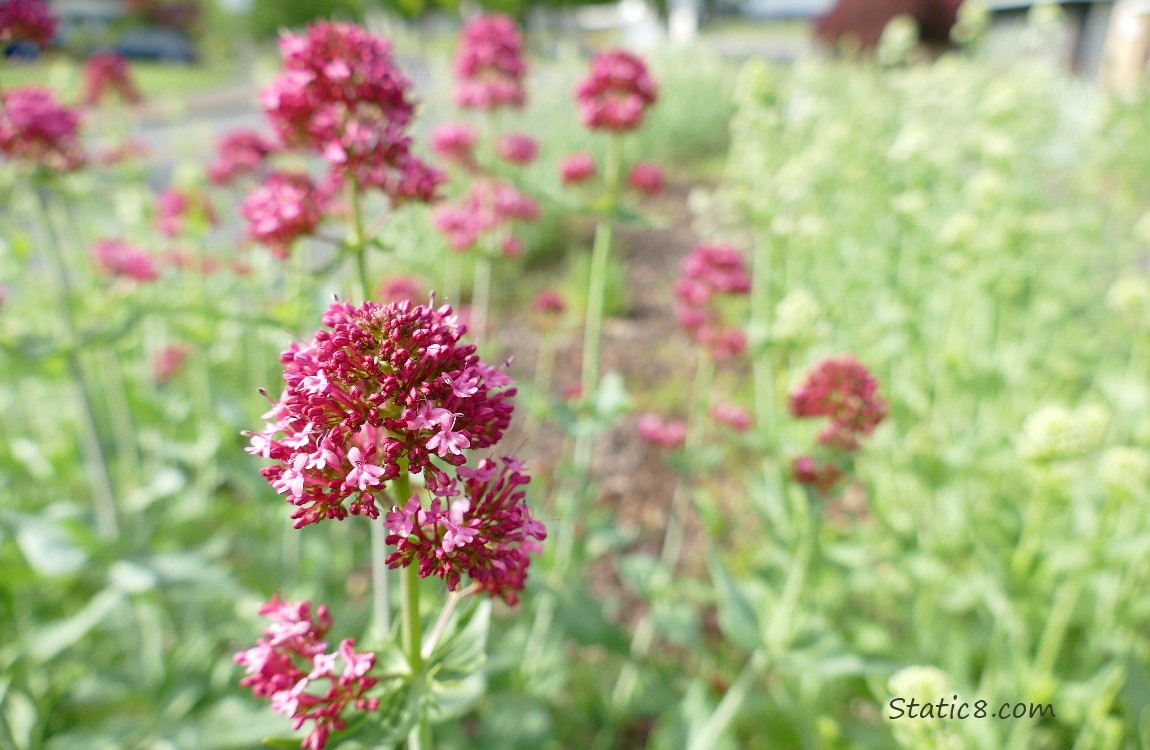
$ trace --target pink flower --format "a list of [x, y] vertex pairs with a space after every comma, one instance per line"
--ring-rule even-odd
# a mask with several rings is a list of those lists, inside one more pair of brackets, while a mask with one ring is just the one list
[[746, 432], [752, 426], [752, 417], [748, 411], [736, 405], [717, 403], [711, 407], [710, 414], [715, 421], [728, 426], [739, 432]]
[[95, 53], [85, 62], [83, 70], [84, 84], [81, 100], [84, 105], [91, 106], [98, 105], [109, 91], [114, 92], [123, 102], [133, 104], [142, 101], [143, 97], [132, 77], [128, 61], [121, 55], [115, 52], [108, 51]]
[[687, 426], [685, 422], [680, 420], [665, 420], [657, 414], [647, 413], [639, 416], [637, 429], [641, 438], [654, 445], [665, 448], [678, 448], [684, 444], [687, 433]]
[[562, 315], [566, 309], [566, 302], [561, 293], [555, 290], [548, 289], [540, 292], [533, 298], [532, 307], [534, 311], [543, 315], [552, 316]]
[[470, 171], [476, 168], [475, 156], [474, 151], [477, 141], [477, 134], [472, 126], [462, 123], [444, 123], [435, 127], [430, 133], [430, 144], [433, 152], [448, 161], [457, 164]]
[[861, 438], [870, 435], [887, 414], [887, 405], [877, 394], [877, 382], [867, 369], [850, 354], [825, 360], [818, 365], [799, 389], [790, 395], [789, 408], [792, 415], [797, 418], [830, 417], [830, 423], [819, 435], [819, 443], [836, 450], [849, 452], [859, 449]]
[[154, 223], [158, 231], [170, 238], [185, 233], [189, 219], [211, 225], [217, 224], [217, 217], [206, 195], [199, 191], [190, 191], [173, 188], [169, 188], [161, 193], [156, 200]]
[[564, 185], [580, 184], [593, 177], [596, 171], [596, 167], [592, 156], [587, 153], [582, 152], [569, 155], [560, 164], [561, 179]]
[[104, 150], [97, 155], [97, 160], [100, 164], [109, 166], [127, 162], [148, 156], [149, 150], [147, 144], [141, 140], [135, 138], [126, 140], [119, 144]]
[[522, 489], [530, 480], [517, 458], [504, 456], [499, 465], [489, 459], [482, 459], [476, 468], [462, 467], [457, 470], [459, 481], [453, 480], [439, 488], [429, 507], [425, 509], [415, 496], [401, 510], [388, 514], [385, 524], [390, 532], [386, 542], [398, 549], [386, 559], [390, 568], [418, 564], [421, 577], [436, 576], [446, 581], [449, 590], [456, 590], [464, 573], [493, 597], [499, 596], [510, 605], [515, 605], [524, 586], [531, 555], [539, 553], [547, 532], [544, 525], [532, 517]]
[[792, 461], [792, 479], [799, 484], [810, 486], [820, 495], [827, 495], [844, 476], [843, 472], [835, 463], [828, 461], [820, 465], [810, 456], [801, 456]]
[[426, 296], [423, 283], [420, 279], [410, 276], [393, 276], [381, 280], [376, 290], [376, 298], [385, 303], [396, 302], [404, 300], [413, 300], [418, 297]]
[[632, 168], [627, 179], [628, 185], [640, 193], [647, 196], [655, 196], [663, 190], [664, 184], [664, 176], [662, 171], [657, 165], [647, 162], [638, 162]]
[[218, 140], [218, 152], [216, 158], [207, 168], [208, 179], [216, 185], [229, 185], [239, 176], [252, 173], [259, 169], [268, 156], [275, 152], [276, 147], [272, 140], [255, 131], [239, 129], [226, 133]]
[[105, 275], [128, 278], [138, 281], [150, 281], [157, 278], [158, 272], [153, 258], [144, 251], [120, 239], [101, 239], [94, 242], [91, 249], [94, 260], [100, 273]]
[[675, 285], [676, 315], [680, 326], [692, 336], [698, 344], [706, 348], [713, 358], [719, 360], [742, 354], [746, 347], [746, 338], [742, 331], [727, 325], [719, 303], [722, 297], [747, 294], [750, 290], [751, 281], [741, 254], [735, 249], [724, 246], [699, 245], [694, 248], [682, 264], [683, 274]]
[[539, 151], [539, 145], [536, 140], [526, 135], [518, 133], [511, 133], [502, 137], [496, 146], [496, 150], [500, 157], [511, 164], [528, 164], [535, 160]]
[[[293, 729], [299, 729], [310, 721], [313, 727], [300, 746], [304, 748], [322, 750], [333, 731], [341, 731], [348, 725], [342, 714], [350, 708], [365, 711], [378, 710], [379, 699], [365, 697], [366, 692], [375, 686], [379, 680], [367, 675], [375, 667], [375, 654], [368, 652], [356, 653], [353, 639], [343, 639], [334, 653], [327, 653], [328, 645], [323, 639], [333, 624], [326, 607], [321, 605], [313, 615], [310, 602], [295, 604], [273, 598], [259, 610], [272, 621], [254, 647], [234, 654], [234, 661], [245, 668], [245, 676], [239, 684], [251, 688], [254, 696], [268, 698], [274, 711], [293, 719]], [[336, 669], [336, 658], [343, 662], [343, 672]]]
[[406, 131], [414, 115], [414, 106], [409, 97], [410, 83], [395, 64], [389, 43], [352, 24], [319, 22], [309, 26], [305, 36], [283, 36], [279, 42], [285, 70], [265, 88], [260, 97], [271, 125], [286, 145], [305, 148], [323, 156], [339, 178], [350, 178], [361, 186], [380, 190], [388, 195], [394, 206], [408, 201], [432, 201], [444, 175], [420, 161], [410, 152], [411, 140]]
[[459, 203], [442, 205], [436, 208], [433, 214], [433, 222], [437, 230], [443, 234], [453, 249], [463, 251], [476, 246], [483, 238], [494, 237], [505, 244], [506, 236], [516, 222], [536, 221], [540, 212], [536, 201], [505, 183], [495, 180], [475, 180]]
[[249, 451], [277, 462], [261, 470], [265, 477], [297, 509], [292, 515], [297, 528], [329, 518], [344, 519], [349, 513], [378, 517], [374, 494], [403, 470], [426, 476], [425, 484], [433, 490], [451, 481], [442, 467], [464, 465], [463, 448], [480, 449], [495, 445], [509, 424], [513, 408], [511, 380], [476, 357], [474, 346], [458, 343], [462, 333], [449, 306], [416, 305], [405, 300], [384, 306], [368, 301], [358, 308], [337, 302], [324, 314], [324, 326], [307, 345], [294, 344], [282, 354], [285, 387], [263, 430], [253, 436]]
[[183, 367], [187, 356], [190, 350], [186, 344], [173, 344], [166, 347], [154, 356], [153, 363], [153, 370], [157, 384], [163, 385], [169, 382]]
[[505, 15], [479, 15], [467, 23], [462, 31], [455, 61], [456, 86], [455, 99], [457, 106], [466, 109], [494, 110], [505, 106], [522, 107], [526, 98], [524, 84], [527, 67], [523, 52], [523, 41], [513, 20]]
[[594, 130], [606, 130], [619, 133], [634, 130], [641, 126], [647, 109], [656, 102], [658, 90], [643, 61], [633, 54], [620, 50], [597, 53], [592, 61], [590, 75], [575, 88], [583, 125]]
[[279, 171], [272, 173], [244, 199], [239, 211], [246, 220], [246, 232], [252, 239], [271, 248], [276, 257], [284, 258], [296, 240], [313, 233], [323, 219], [327, 196], [306, 173]]
[[10, 159], [36, 164], [58, 172], [75, 170], [84, 164], [85, 158], [78, 136], [80, 117], [79, 112], [59, 104], [50, 89], [33, 86], [0, 91], [0, 152]]
[[34, 43], [42, 49], [48, 45], [55, 33], [57, 20], [46, 3], [41, 0], [0, 0], [0, 47], [12, 41], [26, 41]]

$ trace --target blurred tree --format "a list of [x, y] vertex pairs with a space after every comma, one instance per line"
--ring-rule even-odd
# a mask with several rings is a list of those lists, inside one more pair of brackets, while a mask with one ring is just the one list
[[[310, 22], [321, 18], [335, 20], [362, 21], [365, 13], [365, 4], [363, 0], [292, 0], [288, 2], [281, 0], [253, 0], [248, 15], [250, 32], [257, 39], [273, 37], [283, 28], [301, 28]], [[406, 0], [397, 0], [400, 4]]]

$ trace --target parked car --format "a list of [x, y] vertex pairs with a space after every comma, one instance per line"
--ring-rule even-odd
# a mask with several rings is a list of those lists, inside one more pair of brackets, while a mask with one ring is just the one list
[[133, 29], [123, 32], [114, 45], [112, 49], [127, 58], [138, 60], [149, 60], [194, 63], [198, 56], [194, 45], [186, 34], [177, 30], [156, 27]]

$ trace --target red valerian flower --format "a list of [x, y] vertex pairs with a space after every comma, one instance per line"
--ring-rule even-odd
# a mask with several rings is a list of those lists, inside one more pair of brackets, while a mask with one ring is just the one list
[[433, 152], [445, 160], [458, 165], [469, 171], [477, 168], [474, 151], [477, 143], [477, 135], [475, 129], [466, 123], [448, 123], [439, 124], [430, 133], [430, 144]]
[[746, 336], [739, 328], [728, 327], [717, 303], [722, 296], [746, 295], [750, 290], [751, 281], [741, 254], [731, 247], [700, 245], [694, 248], [683, 263], [683, 275], [675, 285], [676, 313], [680, 326], [687, 332], [716, 359], [725, 359], [745, 352]]
[[376, 297], [387, 303], [414, 299], [427, 296], [423, 281], [415, 277], [402, 275], [383, 278], [376, 287]]
[[523, 51], [523, 40], [513, 20], [505, 14], [479, 15], [467, 23], [462, 32], [455, 62], [456, 85], [455, 101], [458, 106], [465, 109], [493, 110], [503, 107], [522, 107], [526, 99], [524, 83], [527, 67]]
[[23, 41], [34, 43], [42, 49], [48, 45], [55, 33], [57, 20], [46, 3], [41, 0], [0, 0], [0, 45], [10, 42]]
[[648, 413], [640, 416], [637, 423], [638, 432], [641, 438], [654, 445], [665, 448], [678, 448], [684, 444], [687, 434], [687, 423], [681, 420], [665, 420], [659, 415], [652, 413]]
[[829, 461], [819, 464], [810, 456], [802, 456], [792, 460], [792, 479], [799, 484], [810, 486], [820, 495], [827, 495], [845, 475], [841, 469], [833, 462]]
[[353, 179], [358, 186], [383, 190], [395, 204], [411, 201], [432, 201], [444, 175], [420, 161], [410, 152], [411, 140], [406, 131], [414, 115], [414, 105], [409, 96], [410, 84], [393, 60], [390, 43], [352, 24], [321, 22], [309, 26], [305, 36], [286, 35], [279, 40], [285, 70], [261, 93], [261, 100], [272, 127], [287, 146], [306, 148], [323, 156], [338, 177]]
[[621, 49], [596, 54], [592, 61], [590, 75], [575, 88], [583, 125], [592, 130], [606, 130], [619, 133], [634, 130], [642, 125], [647, 108], [657, 102], [658, 88], [641, 58]]
[[738, 432], [746, 432], [752, 425], [752, 418], [750, 413], [741, 407], [732, 404], [716, 403], [710, 408], [710, 415], [715, 421], [728, 426]]
[[449, 306], [417, 305], [405, 300], [384, 306], [368, 301], [358, 308], [344, 303], [334, 303], [324, 315], [324, 326], [307, 345], [294, 344], [282, 354], [285, 387], [275, 407], [265, 415], [268, 425], [252, 436], [248, 452], [278, 462], [261, 470], [265, 477], [297, 509], [292, 515], [297, 528], [329, 518], [344, 519], [350, 514], [377, 518], [376, 494], [402, 471], [425, 475], [425, 485], [434, 492], [451, 482], [443, 467], [464, 465], [463, 450], [489, 448], [500, 439], [512, 416], [513, 379], [477, 358], [474, 345], [459, 343], [463, 332]]
[[229, 185], [239, 176], [252, 173], [259, 169], [268, 156], [275, 152], [276, 144], [269, 138], [255, 131], [240, 129], [226, 132], [218, 141], [218, 152], [216, 158], [207, 168], [207, 174], [210, 181], [218, 185]]
[[[311, 603], [306, 600], [297, 604], [273, 598], [260, 609], [260, 614], [273, 620], [254, 647], [234, 654], [234, 661], [245, 668], [246, 675], [239, 684], [252, 688], [253, 695], [270, 699], [273, 710], [293, 719], [292, 729], [298, 730], [310, 721], [313, 727], [300, 746], [308, 750], [323, 750], [332, 732], [346, 729], [347, 723], [342, 714], [350, 707], [365, 711], [376, 711], [379, 705], [378, 699], [366, 697], [366, 693], [378, 683], [377, 678], [368, 676], [375, 665], [375, 655], [370, 652], [356, 653], [353, 639], [343, 639], [334, 653], [327, 653], [328, 645], [323, 639], [333, 624], [326, 606], [321, 606], [313, 613]], [[342, 671], [336, 668], [336, 658], [343, 662]]]
[[662, 192], [664, 185], [664, 175], [661, 168], [651, 162], [639, 162], [634, 165], [628, 175], [627, 181], [629, 186], [643, 195], [654, 196]]
[[530, 481], [518, 459], [504, 456], [499, 463], [483, 458], [475, 468], [463, 466], [456, 470], [460, 481], [453, 480], [439, 487], [429, 507], [424, 509], [417, 496], [411, 497], [402, 509], [398, 508], [387, 514], [385, 525], [391, 533], [385, 541], [398, 549], [386, 559], [390, 568], [418, 564], [420, 577], [436, 576], [446, 581], [449, 590], [456, 590], [464, 573], [482, 589], [514, 606], [525, 582], [531, 554], [538, 554], [546, 534], [544, 525], [531, 517], [522, 487]]
[[535, 160], [539, 152], [539, 145], [536, 140], [526, 135], [518, 133], [511, 133], [502, 137], [497, 144], [496, 150], [500, 157], [509, 163], [521, 165], [528, 164]]
[[84, 86], [81, 100], [84, 105], [92, 106], [100, 103], [109, 92], [114, 92], [123, 102], [133, 104], [141, 102], [143, 97], [132, 76], [127, 59], [115, 52], [106, 51], [93, 54], [85, 63], [83, 69]]
[[169, 188], [161, 193], [156, 199], [154, 225], [159, 232], [169, 237], [174, 237], [184, 233], [190, 217], [214, 226], [217, 222], [217, 215], [204, 192]]
[[860, 438], [870, 435], [887, 414], [887, 405], [877, 394], [877, 382], [867, 369], [850, 354], [825, 360], [814, 369], [800, 388], [791, 395], [789, 405], [790, 413], [797, 418], [829, 417], [830, 422], [818, 437], [820, 444], [841, 451], [854, 451], [860, 447]]
[[95, 241], [91, 248], [93, 258], [99, 271], [105, 275], [128, 278], [138, 281], [151, 281], [157, 278], [158, 273], [155, 261], [151, 255], [121, 239], [101, 239]]
[[0, 91], [0, 150], [7, 158], [39, 165], [58, 172], [72, 171], [84, 165], [85, 157], [78, 135], [81, 115], [75, 110], [59, 104], [53, 92], [48, 88], [33, 86]]
[[434, 212], [433, 221], [436, 228], [444, 235], [453, 250], [464, 251], [476, 246], [484, 237], [495, 236], [505, 254], [512, 256], [522, 247], [514, 242], [508, 244], [509, 234], [515, 222], [534, 222], [539, 216], [539, 205], [534, 199], [518, 191], [508, 184], [497, 180], [486, 179], [474, 181], [459, 203], [441, 205]]
[[314, 232], [324, 217], [324, 213], [329, 197], [305, 172], [276, 171], [272, 173], [244, 199], [239, 210], [246, 220], [246, 230], [249, 237], [269, 247], [278, 258], [285, 258], [295, 241]]
[[595, 163], [591, 155], [580, 151], [564, 158], [560, 165], [561, 178], [564, 185], [580, 184], [593, 177], [596, 171]]

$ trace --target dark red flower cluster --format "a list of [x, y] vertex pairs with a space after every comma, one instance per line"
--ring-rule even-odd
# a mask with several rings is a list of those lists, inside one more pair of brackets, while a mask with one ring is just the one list
[[115, 52], [107, 51], [94, 54], [85, 62], [83, 69], [83, 92], [81, 98], [82, 103], [87, 106], [98, 105], [110, 92], [114, 92], [125, 103], [138, 103], [144, 99], [133, 78], [127, 59]]
[[61, 172], [77, 169], [85, 163], [85, 155], [78, 136], [80, 113], [58, 103], [54, 93], [48, 88], [32, 86], [0, 91], [0, 152], [10, 159], [38, 165]]
[[[379, 680], [367, 675], [375, 666], [375, 656], [372, 652], [355, 653], [353, 639], [343, 639], [335, 652], [327, 653], [328, 645], [323, 639], [332, 627], [332, 620], [326, 606], [320, 606], [313, 614], [310, 602], [291, 603], [274, 597], [259, 610], [261, 615], [273, 620], [254, 647], [234, 654], [234, 661], [245, 668], [246, 675], [239, 684], [252, 688], [253, 695], [270, 699], [273, 710], [292, 719], [294, 731], [313, 721], [312, 729], [300, 745], [307, 750], [322, 750], [333, 731], [342, 731], [347, 725], [342, 713], [350, 707], [360, 710], [373, 711], [378, 709], [379, 699], [365, 697], [366, 692], [375, 686]], [[336, 658], [343, 662], [343, 671], [337, 671]], [[327, 682], [326, 687], [318, 687], [322, 680]]]
[[218, 152], [216, 158], [207, 168], [207, 174], [210, 181], [218, 185], [229, 185], [239, 176], [253, 173], [258, 170], [268, 156], [275, 152], [276, 144], [269, 138], [255, 131], [239, 129], [224, 134], [218, 141]]
[[41, 0], [0, 0], [0, 44], [18, 41], [32, 42], [42, 49], [48, 45], [55, 33], [57, 20], [46, 3]]
[[151, 281], [157, 278], [158, 272], [154, 258], [145, 251], [130, 244], [126, 240], [106, 238], [95, 241], [91, 248], [92, 257], [100, 273], [110, 276], [129, 278], [138, 281]]
[[741, 254], [735, 249], [724, 246], [698, 245], [683, 262], [683, 275], [675, 285], [676, 313], [680, 326], [694, 337], [697, 343], [706, 348], [715, 359], [725, 359], [745, 352], [746, 336], [739, 328], [728, 327], [718, 303], [723, 296], [744, 295], [750, 291], [751, 282]]
[[462, 466], [466, 461], [462, 451], [494, 446], [510, 423], [514, 391], [511, 378], [477, 358], [474, 346], [458, 343], [464, 330], [458, 325], [449, 306], [415, 305], [406, 300], [384, 306], [368, 301], [358, 308], [344, 303], [333, 304], [324, 315], [324, 326], [306, 346], [295, 344], [281, 355], [286, 385], [278, 402], [264, 417], [271, 421], [258, 433], [252, 435], [248, 452], [278, 461], [262, 471], [267, 481], [298, 508], [292, 515], [297, 528], [329, 518], [344, 519], [349, 513], [377, 518], [376, 493], [403, 471], [426, 475], [425, 484], [433, 493], [451, 482], [441, 465]]
[[455, 62], [456, 85], [455, 102], [460, 108], [492, 110], [507, 106], [522, 107], [526, 99], [524, 83], [527, 67], [523, 52], [523, 40], [514, 21], [504, 14], [478, 16], [467, 23], [462, 32]]
[[410, 84], [394, 62], [390, 44], [352, 24], [322, 22], [309, 26], [306, 36], [284, 35], [279, 42], [285, 70], [262, 91], [261, 100], [273, 128], [287, 146], [307, 149], [322, 155], [337, 176], [355, 181], [361, 187], [379, 189], [387, 194], [395, 204], [411, 201], [431, 201], [444, 175], [420, 161], [410, 152], [411, 140], [406, 131], [414, 115], [414, 106], [409, 97]]
[[818, 437], [820, 444], [838, 451], [856, 451], [860, 446], [862, 437], [869, 436], [887, 414], [887, 405], [877, 394], [877, 382], [865, 367], [852, 356], [845, 355], [822, 361], [809, 376], [800, 389], [791, 394], [789, 405], [791, 414], [797, 418], [811, 418], [828, 417], [831, 421]]
[[664, 174], [660, 167], [650, 162], [640, 162], [633, 165], [628, 175], [627, 182], [630, 187], [645, 196], [654, 196], [662, 192], [664, 185]]
[[313, 234], [324, 217], [325, 209], [331, 196], [313, 181], [308, 174], [301, 172], [278, 171], [272, 173], [244, 199], [239, 210], [246, 220], [246, 232], [252, 239], [269, 247], [277, 257], [285, 258], [297, 238]]
[[658, 88], [641, 58], [622, 50], [597, 53], [592, 61], [590, 75], [575, 88], [583, 125], [591, 129], [624, 132], [634, 130], [642, 125], [647, 108], [657, 102]]
[[434, 213], [434, 225], [447, 239], [450, 246], [457, 251], [464, 251], [476, 246], [484, 238], [493, 238], [507, 256], [516, 256], [521, 252], [522, 246], [521, 240], [511, 232], [514, 222], [533, 222], [539, 217], [539, 205], [534, 199], [518, 191], [506, 183], [492, 179], [477, 179], [458, 203], [439, 206]]
[[829, 460], [819, 464], [813, 456], [803, 456], [795, 458], [792, 462], [792, 477], [795, 482], [812, 487], [820, 495], [827, 495], [845, 475], [836, 463]]
[[464, 573], [482, 589], [514, 606], [525, 583], [530, 554], [539, 553], [546, 534], [544, 525], [531, 517], [522, 487], [530, 481], [518, 459], [504, 456], [500, 464], [485, 458], [474, 468], [464, 466], [457, 469], [458, 481], [452, 480], [438, 488], [429, 508], [424, 508], [417, 495], [411, 497], [402, 509], [396, 508], [386, 516], [386, 526], [391, 533], [386, 541], [398, 549], [386, 559], [392, 569], [418, 563], [420, 577], [434, 575], [446, 581], [449, 590], [456, 590]]

